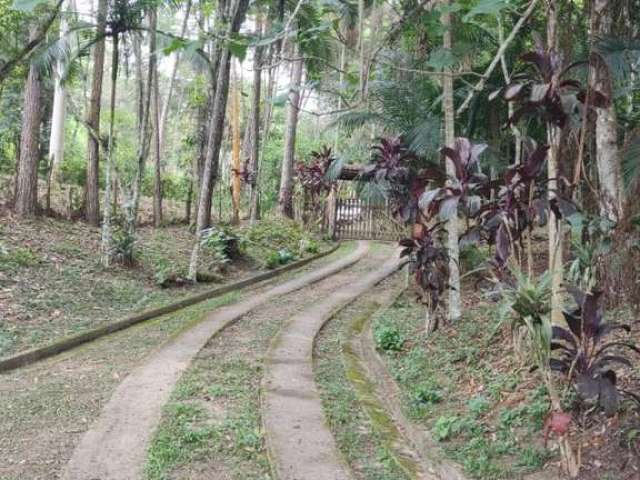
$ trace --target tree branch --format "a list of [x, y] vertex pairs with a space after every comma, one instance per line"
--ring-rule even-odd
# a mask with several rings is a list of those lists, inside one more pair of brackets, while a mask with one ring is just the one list
[[464, 101], [455, 113], [459, 115], [466, 110], [475, 94], [483, 89], [487, 80], [491, 75], [493, 71], [500, 61], [509, 45], [513, 40], [522, 27], [533, 12], [539, 0], [532, 0], [523, 15], [518, 21], [509, 35], [500, 46], [495, 56], [487, 69], [480, 79], [469, 93]]

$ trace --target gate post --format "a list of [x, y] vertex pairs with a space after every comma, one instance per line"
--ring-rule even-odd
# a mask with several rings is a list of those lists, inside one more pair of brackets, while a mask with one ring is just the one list
[[338, 199], [336, 186], [332, 185], [327, 201], [328, 230], [331, 239], [336, 241], [336, 229], [338, 206]]

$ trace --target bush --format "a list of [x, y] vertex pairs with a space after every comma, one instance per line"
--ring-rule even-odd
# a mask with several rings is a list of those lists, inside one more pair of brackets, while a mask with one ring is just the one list
[[39, 259], [36, 253], [27, 247], [19, 247], [13, 250], [9, 250], [0, 243], [0, 271], [5, 270], [13, 270], [22, 267], [28, 267], [33, 266], [39, 263]]
[[224, 264], [228, 263], [233, 259], [240, 257], [241, 253], [241, 245], [242, 241], [240, 236], [233, 231], [231, 227], [227, 226], [216, 226], [205, 230], [203, 233], [202, 245], [211, 251], [218, 262]]
[[387, 325], [383, 325], [376, 329], [375, 336], [376, 343], [378, 348], [385, 351], [401, 351], [404, 343], [404, 339], [396, 327]]
[[124, 226], [120, 223], [115, 222], [113, 229], [111, 247], [111, 253], [112, 257], [116, 262], [126, 266], [133, 266], [135, 263], [135, 251], [136, 237]]
[[421, 404], [426, 405], [430, 405], [440, 403], [443, 399], [441, 391], [437, 388], [431, 385], [421, 385], [416, 389], [415, 396], [416, 401]]
[[295, 259], [295, 257], [292, 253], [285, 249], [281, 249], [269, 255], [266, 262], [266, 268], [272, 269], [282, 265], [284, 265]]

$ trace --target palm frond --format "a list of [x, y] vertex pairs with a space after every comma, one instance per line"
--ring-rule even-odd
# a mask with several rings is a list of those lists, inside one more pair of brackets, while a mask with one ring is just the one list
[[350, 111], [342, 114], [329, 124], [327, 128], [340, 128], [348, 132], [352, 132], [361, 127], [373, 123], [383, 123], [384, 119], [380, 114], [372, 111]]
[[625, 190], [630, 190], [632, 186], [637, 184], [638, 179], [640, 175], [640, 131], [632, 132], [629, 138], [626, 142], [620, 153], [621, 157], [621, 166], [623, 183]]
[[442, 143], [441, 138], [441, 123], [439, 118], [429, 115], [406, 134], [406, 140], [410, 150], [420, 156], [431, 156], [434, 152], [438, 152]]
[[633, 74], [637, 74], [640, 70], [640, 39], [623, 39], [612, 37], [604, 37], [598, 39], [594, 45], [594, 51], [604, 59], [614, 80], [614, 84], [619, 88], [621, 86], [632, 87], [629, 82], [633, 82]]

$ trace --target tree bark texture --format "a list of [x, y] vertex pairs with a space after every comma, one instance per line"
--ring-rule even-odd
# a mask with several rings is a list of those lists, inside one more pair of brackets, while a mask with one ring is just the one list
[[[283, 217], [294, 218], [293, 203], [293, 172], [295, 156], [295, 147], [300, 99], [300, 90], [302, 78], [303, 64], [302, 58], [292, 63], [291, 82], [291, 86], [289, 91], [287, 113], [284, 140], [284, 149], [281, 170], [281, 177], [278, 202], [279, 206], [279, 212]], [[297, 51], [294, 56], [298, 55]]]
[[[597, 108], [597, 116], [595, 129], [596, 159], [600, 189], [599, 193], [600, 213], [615, 222], [622, 217], [624, 204], [623, 195], [621, 169], [619, 155], [617, 133], [617, 121], [614, 102], [612, 98], [612, 86], [608, 68], [599, 57], [593, 69], [592, 79], [592, 88], [608, 95], [611, 101], [607, 108]], [[593, 0], [591, 7], [591, 35], [602, 38], [612, 35], [612, 19], [614, 4], [611, 0]]]
[[[255, 224], [258, 218], [258, 184], [260, 144], [260, 103], [261, 99], [262, 63], [263, 47], [257, 47], [254, 52], [253, 65], [253, 84], [251, 102], [250, 130], [251, 144], [249, 168], [250, 223]], [[259, 20], [256, 29], [258, 35], [261, 35], [261, 25]]]
[[[459, 272], [459, 228], [457, 215], [454, 214], [446, 223], [447, 237], [447, 246], [449, 257], [449, 292], [448, 315], [450, 321], [457, 321], [461, 315], [460, 277]], [[445, 142], [447, 146], [453, 147], [455, 140], [455, 114], [453, 80], [451, 68], [445, 68], [443, 78], [443, 107]], [[445, 10], [441, 17], [441, 22], [444, 30], [443, 37], [443, 49], [448, 50], [452, 49], [451, 15], [447, 8], [450, 4], [450, 0], [443, 0]], [[446, 167], [448, 176], [455, 176], [455, 166], [447, 160]]]
[[[100, 220], [99, 183], [100, 139], [95, 137], [90, 132], [88, 136], [86, 178], [84, 194], [85, 204], [85, 220], [91, 224], [97, 226]], [[105, 45], [105, 38], [100, 38], [93, 48], [93, 74], [87, 122], [88, 126], [98, 137], [100, 133], [100, 122], [101, 100], [104, 69]], [[96, 36], [102, 37], [106, 29], [107, 0], [98, 0]]]
[[[19, 162], [17, 167], [15, 196], [14, 203], [15, 213], [20, 217], [34, 216], [37, 212], [38, 165], [40, 154], [41, 96], [41, 80], [37, 65], [31, 64], [29, 70], [25, 86]], [[30, 39], [37, 35], [37, 28], [31, 29]]]

